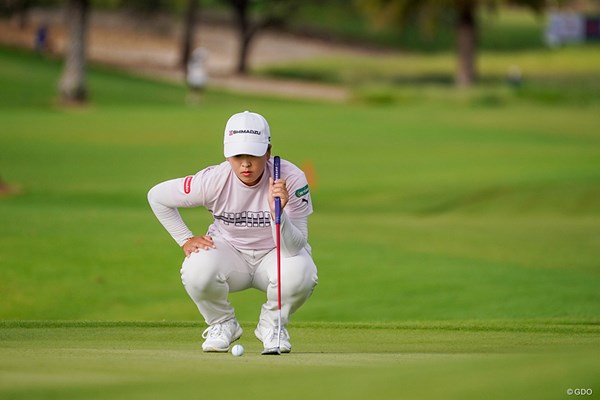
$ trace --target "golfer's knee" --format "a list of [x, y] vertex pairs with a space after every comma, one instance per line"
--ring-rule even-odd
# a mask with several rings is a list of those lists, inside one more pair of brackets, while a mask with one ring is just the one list
[[[206, 262], [193, 262], [190, 260], [186, 260], [183, 265], [181, 271], [181, 276], [182, 282], [186, 290], [195, 298], [202, 298], [212, 292], [220, 280], [218, 271], [218, 267], [215, 263], [208, 260], [203, 260]], [[194, 255], [189, 256], [193, 257]]]
[[286, 265], [282, 270], [282, 275], [285, 279], [282, 279], [282, 291], [292, 296], [304, 295], [313, 291], [318, 282], [317, 271], [315, 266], [311, 259], [308, 259], [304, 257], [294, 257], [286, 260]]

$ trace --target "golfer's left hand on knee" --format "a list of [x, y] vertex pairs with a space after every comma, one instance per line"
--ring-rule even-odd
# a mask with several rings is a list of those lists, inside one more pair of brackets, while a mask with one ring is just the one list
[[211, 236], [206, 235], [204, 236], [195, 236], [188, 239], [182, 246], [182, 248], [186, 256], [187, 257], [193, 253], [197, 253], [201, 250], [207, 250], [216, 248]]

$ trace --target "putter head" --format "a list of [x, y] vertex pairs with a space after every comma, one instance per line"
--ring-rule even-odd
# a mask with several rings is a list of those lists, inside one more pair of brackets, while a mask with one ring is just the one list
[[260, 354], [265, 355], [281, 355], [281, 352], [279, 347], [274, 347], [272, 348], [266, 349]]

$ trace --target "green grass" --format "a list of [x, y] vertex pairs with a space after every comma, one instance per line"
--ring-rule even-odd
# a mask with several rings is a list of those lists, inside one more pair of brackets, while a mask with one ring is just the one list
[[555, 399], [564, 398], [569, 388], [597, 388], [599, 329], [598, 323], [539, 320], [521, 321], [442, 323], [430, 322], [368, 325], [354, 324], [299, 324], [292, 330], [294, 353], [278, 357], [259, 355], [261, 345], [251, 335], [252, 326], [244, 325], [246, 333], [240, 340], [247, 352], [240, 358], [222, 354], [203, 354], [198, 344], [199, 327], [195, 324], [170, 322], [164, 323], [119, 322], [115, 323], [32, 321], [0, 324], [0, 396], [12, 399], [39, 399], [54, 398], [87, 399], [196, 398], [199, 393], [206, 397], [263, 399], [265, 390], [274, 391], [290, 399], [320, 398], [339, 399], [358, 399], [375, 395], [391, 398], [447, 399], [508, 398]]
[[[222, 122], [232, 113], [247, 108], [263, 111], [273, 125], [275, 151], [299, 164], [313, 163], [319, 184], [313, 187], [315, 214], [311, 219], [311, 241], [320, 270], [320, 285], [312, 299], [296, 318], [301, 321], [395, 321], [407, 319], [465, 319], [563, 317], [594, 318], [600, 315], [598, 284], [600, 190], [598, 117], [593, 108], [563, 108], [517, 103], [498, 108], [432, 102], [380, 108], [356, 104], [334, 105], [239, 96], [210, 91], [202, 107], [185, 107], [183, 88], [94, 69], [90, 77], [91, 92], [99, 99], [85, 109], [67, 110], [40, 101], [53, 95], [53, 90], [40, 91], [32, 100], [3, 107], [0, 170], [5, 180], [21, 186], [23, 195], [1, 199], [1, 289], [5, 297], [0, 306], [0, 317], [11, 319], [194, 319], [198, 316], [181, 288], [178, 273], [181, 252], [150, 213], [144, 195], [153, 184], [220, 162]], [[57, 77], [60, 65], [5, 51], [5, 65], [14, 70], [38, 69], [37, 79]], [[232, 296], [241, 321], [254, 320], [263, 294], [252, 291]], [[187, 210], [184, 214], [194, 230], [202, 232], [210, 220], [206, 211]], [[8, 76], [1, 84], [31, 90], [36, 84]], [[124, 100], [115, 88], [131, 93]]]
[[[544, 49], [526, 52], [500, 52], [482, 51], [478, 58], [479, 82], [472, 91], [463, 93], [452, 90], [457, 61], [455, 52], [448, 52], [425, 55], [413, 53], [375, 57], [340, 56], [267, 66], [256, 73], [272, 77], [315, 81], [347, 86], [352, 89], [357, 100], [369, 103], [397, 103], [406, 104], [445, 100], [454, 102], [462, 101], [472, 105], [499, 106], [518, 101], [554, 105], [552, 104], [579, 106], [596, 105], [600, 102], [600, 76], [597, 66], [600, 61], [600, 46], [582, 46], [554, 50]], [[518, 67], [522, 75], [522, 84], [518, 87], [510, 87], [507, 77], [510, 68]]]
[[[0, 398], [157, 398], [242, 393], [252, 399], [281, 384], [289, 398], [476, 398], [564, 398], [567, 388], [598, 388], [600, 249], [600, 145], [598, 106], [592, 102], [583, 107], [507, 97], [500, 106], [481, 97], [490, 93], [453, 94], [434, 87], [439, 93], [427, 99], [378, 107], [360, 102], [333, 104], [244, 95], [209, 90], [200, 107], [186, 107], [183, 87], [94, 68], [90, 72], [91, 105], [77, 109], [63, 109], [53, 100], [61, 64], [4, 48], [0, 52], [0, 174], [4, 180], [21, 188], [21, 194], [0, 198]], [[310, 240], [321, 280], [312, 298], [292, 319], [293, 354], [280, 358], [258, 357], [259, 344], [251, 335], [264, 296], [257, 290], [234, 294], [231, 299], [246, 332], [242, 342], [249, 353], [239, 360], [227, 355], [205, 355], [198, 349], [203, 323], [178, 278], [182, 253], [152, 215], [146, 201], [147, 190], [157, 182], [189, 174], [222, 160], [221, 132], [228, 116], [245, 108], [262, 112], [272, 125], [274, 152], [301, 165], [313, 164], [317, 180], [312, 189], [315, 212], [310, 221]], [[195, 231], [202, 232], [211, 219], [205, 210], [187, 210], [182, 214]]]

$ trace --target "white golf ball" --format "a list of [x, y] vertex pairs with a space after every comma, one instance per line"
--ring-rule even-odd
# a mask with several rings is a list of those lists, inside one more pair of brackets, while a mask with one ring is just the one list
[[244, 353], [244, 348], [243, 346], [238, 344], [239, 345], [234, 345], [231, 351], [232, 355], [236, 357], [242, 356]]

